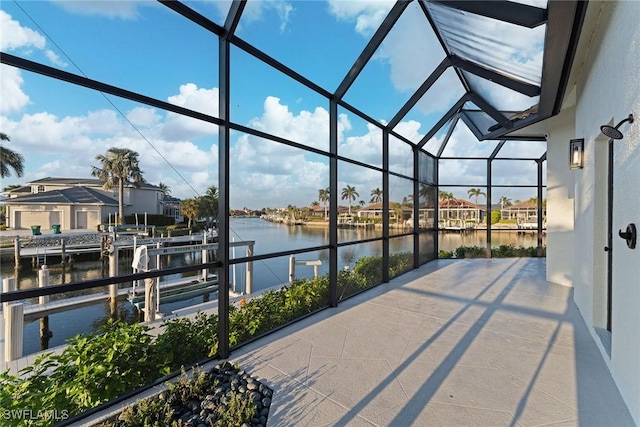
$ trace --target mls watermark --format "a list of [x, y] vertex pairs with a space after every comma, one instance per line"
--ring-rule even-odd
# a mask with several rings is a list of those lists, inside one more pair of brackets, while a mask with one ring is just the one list
[[0, 409], [0, 420], [12, 421], [23, 420], [36, 420], [59, 421], [67, 420], [70, 416], [68, 410], [44, 410], [22, 409]]

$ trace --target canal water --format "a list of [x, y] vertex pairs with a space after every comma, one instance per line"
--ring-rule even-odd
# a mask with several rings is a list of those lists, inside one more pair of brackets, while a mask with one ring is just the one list
[[[327, 227], [288, 226], [265, 221], [255, 218], [239, 218], [231, 220], [231, 241], [256, 241], [253, 250], [255, 255], [259, 255], [320, 246], [328, 244], [329, 236]], [[111, 317], [109, 303], [100, 303], [94, 305], [49, 316], [49, 327], [54, 334], [47, 344], [51, 347], [63, 344], [69, 338], [77, 334], [93, 331]], [[253, 291], [259, 290], [282, 284], [289, 281], [289, 255], [253, 262]], [[64, 271], [59, 267], [51, 265], [50, 284], [70, 283], [100, 278], [108, 276], [108, 266], [104, 267], [100, 261], [76, 261], [73, 269]], [[381, 254], [381, 242], [369, 242], [346, 246], [339, 249], [338, 260], [340, 269], [353, 267], [356, 261], [365, 256]], [[465, 234], [440, 233], [440, 250], [453, 250], [460, 246], [485, 246], [486, 232], [479, 231]], [[492, 242], [494, 246], [505, 244], [528, 247], [537, 245], [537, 237], [533, 233], [520, 235], [515, 232], [500, 231], [492, 233]], [[39, 321], [25, 324], [24, 337], [24, 355], [42, 350], [39, 335]], [[381, 229], [338, 229], [338, 241], [343, 242], [372, 238], [381, 236]], [[197, 264], [201, 262], [200, 252], [163, 257], [162, 263], [165, 268]], [[319, 275], [328, 274], [328, 250], [321, 250], [295, 255], [297, 261], [321, 260], [322, 264], [318, 269]], [[246, 284], [246, 264], [239, 264], [230, 269], [231, 287], [237, 292], [244, 292]], [[18, 275], [18, 289], [38, 287], [37, 271], [30, 268], [23, 268]], [[188, 300], [160, 305], [160, 312], [168, 314], [175, 310], [203, 302], [203, 296], [198, 296]], [[399, 237], [390, 239], [390, 248], [392, 253], [412, 250], [412, 237]], [[137, 317], [137, 311], [129, 302], [119, 304], [119, 317], [132, 323]], [[312, 277], [314, 273], [313, 267], [297, 265], [295, 273], [297, 278]], [[120, 259], [119, 274], [132, 274], [131, 259]], [[0, 271], [2, 278], [14, 276], [12, 263], [3, 262]], [[246, 257], [246, 247], [239, 247], [231, 250], [231, 256], [237, 258]], [[85, 295], [89, 292], [108, 292], [106, 288], [99, 288], [65, 296]], [[166, 281], [180, 276], [167, 276]], [[38, 303], [36, 298], [25, 303]], [[194, 276], [199, 272], [186, 273]], [[52, 295], [52, 300], [61, 297]]]

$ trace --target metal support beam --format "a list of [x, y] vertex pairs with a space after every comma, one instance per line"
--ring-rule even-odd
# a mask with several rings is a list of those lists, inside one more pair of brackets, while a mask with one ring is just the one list
[[388, 129], [392, 130], [415, 105], [444, 72], [451, 64], [449, 58], [445, 57], [442, 61], [405, 104], [395, 115], [388, 124]]
[[537, 192], [537, 256], [542, 257], [542, 241], [543, 233], [542, 234], [543, 219], [543, 161], [540, 160], [536, 162], [537, 164], [537, 185], [538, 183]]
[[448, 130], [443, 142], [438, 151], [436, 154], [436, 157], [439, 158], [441, 157], [455, 128], [460, 115], [458, 114], [455, 118], [453, 122]]
[[417, 269], [420, 265], [420, 241], [419, 212], [420, 200], [419, 195], [420, 189], [419, 174], [420, 166], [419, 162], [420, 158], [419, 153], [420, 151], [417, 147], [413, 146], [413, 182], [413, 235], [414, 239], [413, 244], [413, 267]]
[[94, 80], [35, 62], [9, 54], [4, 52], [0, 52], [0, 63], [13, 66], [18, 68], [77, 85], [85, 87], [133, 101], [204, 121], [220, 125], [223, 122], [218, 118], [211, 116], [166, 102]]
[[470, 97], [469, 93], [465, 93], [449, 110], [432, 128], [423, 138], [423, 139], [417, 144], [418, 148], [422, 148], [440, 129], [443, 126], [455, 115], [457, 114], [464, 104]]
[[[487, 159], [487, 178], [486, 201], [486, 208], [487, 212], [486, 217], [486, 240], [487, 242], [485, 251], [485, 255], [488, 259], [492, 257], [492, 253], [491, 249], [492, 245], [491, 214], [492, 188], [492, 158]], [[497, 153], [497, 149], [493, 151]]]
[[338, 303], [337, 283], [338, 275], [338, 230], [337, 226], [338, 216], [338, 115], [338, 108], [336, 100], [330, 100], [329, 110], [330, 116], [329, 138], [330, 142], [329, 175], [329, 243], [329, 307], [336, 307]]
[[389, 223], [389, 218], [390, 214], [389, 210], [390, 200], [389, 169], [389, 133], [387, 130], [383, 130], [382, 137], [382, 155], [383, 177], [382, 187], [383, 192], [382, 209], [382, 228], [383, 234], [382, 247], [382, 281], [385, 283], [389, 281], [389, 240], [390, 236]]
[[246, 4], [246, 0], [238, 1], [240, 0], [234, 0], [231, 5], [224, 24], [225, 30], [228, 38], [233, 35], [234, 35], [240, 20], [241, 16]]
[[490, 104], [481, 96], [479, 94], [473, 93], [471, 96], [471, 101], [482, 110], [486, 113], [504, 128], [509, 129], [513, 126], [513, 122], [506, 117], [499, 111]]
[[218, 336], [219, 344], [218, 351], [220, 358], [225, 359], [230, 356], [229, 331], [229, 293], [228, 289], [230, 281], [229, 272], [229, 244], [230, 238], [229, 215], [230, 206], [229, 201], [230, 181], [230, 116], [230, 43], [226, 37], [220, 37], [219, 42], [219, 114], [224, 123], [219, 129], [218, 160], [219, 199], [218, 212], [218, 259], [221, 263], [218, 272], [219, 289], [218, 294]]
[[357, 59], [343, 80], [338, 87], [334, 95], [336, 100], [341, 100], [363, 69], [395, 24], [411, 1], [399, 0], [394, 5], [363, 51]]
[[484, 67], [455, 55], [451, 55], [451, 64], [455, 67], [467, 71], [480, 77], [494, 82], [500, 85], [508, 88], [531, 97], [539, 95], [541, 92], [541, 88], [535, 85], [517, 80], [505, 75]]
[[217, 35], [222, 36], [224, 32], [223, 28], [206, 17], [195, 11], [181, 2], [173, 0], [157, 0], [162, 4], [176, 12], [195, 23]]

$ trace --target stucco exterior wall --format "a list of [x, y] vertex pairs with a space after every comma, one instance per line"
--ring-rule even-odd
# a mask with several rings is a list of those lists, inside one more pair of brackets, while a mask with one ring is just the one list
[[550, 124], [556, 130], [549, 136], [547, 146], [547, 280], [556, 283], [568, 286], [572, 286], [574, 275], [574, 242], [573, 238], [574, 224], [574, 172], [568, 169], [568, 141], [574, 137], [575, 109], [572, 108], [551, 119]]
[[[565, 111], [556, 121], [550, 121], [550, 133], [548, 177], [549, 221], [554, 221], [553, 229], [548, 229], [548, 278], [561, 283], [567, 269], [554, 257], [571, 245], [566, 239], [573, 239], [574, 255], [570, 276], [567, 281], [575, 287], [574, 298], [588, 326], [606, 326], [606, 254], [603, 249], [607, 242], [606, 228], [607, 206], [607, 167], [606, 160], [608, 139], [601, 134], [600, 125], [617, 123], [633, 112], [636, 122], [619, 127], [625, 138], [614, 142], [613, 229], [613, 279], [611, 356], [605, 355], [615, 381], [636, 423], [640, 425], [640, 246], [633, 250], [627, 248], [625, 241], [617, 236], [617, 232], [633, 222], [640, 228], [640, 65], [640, 3], [632, 1], [606, 2], [591, 2], [589, 8], [597, 8], [597, 26], [583, 29], [583, 36], [590, 40], [586, 53], [574, 61], [574, 68], [578, 66], [574, 125], [570, 123], [571, 112]], [[585, 138], [585, 168], [567, 175], [566, 168], [568, 141], [573, 138]], [[572, 188], [574, 192], [573, 206], [574, 228], [564, 236], [559, 224], [570, 220], [562, 211], [569, 206], [563, 192], [569, 194]], [[556, 190], [552, 181], [556, 179], [566, 189]], [[552, 160], [554, 152], [561, 162]]]

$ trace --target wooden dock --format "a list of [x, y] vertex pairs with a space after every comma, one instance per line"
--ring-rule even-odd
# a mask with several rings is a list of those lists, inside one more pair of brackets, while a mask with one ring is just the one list
[[[43, 317], [73, 309], [76, 309], [103, 302], [108, 302], [110, 298], [110, 293], [98, 293], [94, 294], [86, 295], [76, 297], [66, 298], [49, 302], [42, 304], [29, 304], [24, 306], [24, 319], [25, 323], [30, 323]], [[129, 290], [123, 289], [118, 291], [118, 298], [126, 299], [124, 298], [129, 295]]]

